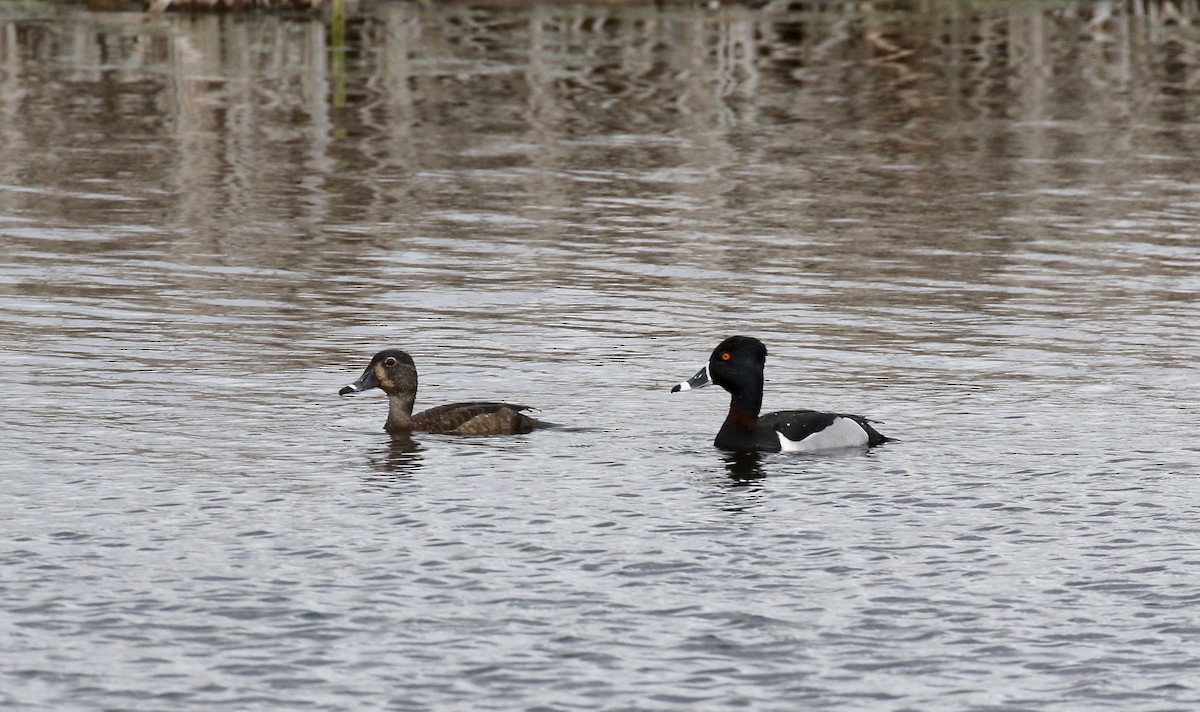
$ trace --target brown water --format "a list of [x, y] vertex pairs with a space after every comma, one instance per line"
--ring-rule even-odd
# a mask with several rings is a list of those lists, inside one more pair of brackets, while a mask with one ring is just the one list
[[[0, 467], [0, 706], [27, 709], [680, 709], [1194, 709], [1200, 702], [1200, 555], [1200, 411], [1200, 17], [1190, 5], [927, 3], [750, 9], [368, 7], [349, 24], [344, 51], [334, 50], [320, 18], [95, 14], [30, 5], [0, 7], [0, 428], [8, 455]], [[770, 346], [766, 407], [825, 407], [867, 414], [898, 441], [867, 452], [733, 459], [710, 447], [726, 406], [721, 391], [669, 395], [728, 333], [756, 334]], [[418, 406], [485, 397], [532, 403], [563, 428], [498, 440], [426, 436], [389, 443], [381, 396], [336, 397], [380, 347], [408, 349], [422, 372]]]

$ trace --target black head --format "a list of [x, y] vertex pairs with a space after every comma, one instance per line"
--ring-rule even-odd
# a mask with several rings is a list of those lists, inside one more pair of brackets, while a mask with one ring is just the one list
[[417, 374], [413, 360], [406, 352], [398, 349], [386, 349], [376, 354], [361, 376], [355, 382], [340, 389], [339, 394], [344, 395], [358, 393], [378, 387], [389, 395], [404, 394], [415, 394], [417, 387]]
[[709, 360], [708, 371], [709, 378], [715, 383], [731, 393], [736, 393], [748, 388], [756, 388], [761, 391], [767, 351], [765, 345], [756, 338], [745, 336], [733, 336], [724, 340], [712, 353]]
[[707, 365], [688, 380], [673, 387], [672, 392], [701, 388], [712, 383], [716, 383], [730, 393], [741, 411], [756, 416], [761, 406], [763, 379], [767, 349], [758, 339], [745, 336], [734, 336], [726, 339], [714, 350]]

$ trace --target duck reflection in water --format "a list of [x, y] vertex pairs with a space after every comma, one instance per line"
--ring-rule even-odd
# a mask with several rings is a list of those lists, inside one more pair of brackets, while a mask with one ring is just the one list
[[756, 451], [749, 451], [745, 452], [728, 452], [724, 453], [725, 466], [730, 479], [739, 484], [748, 484], [765, 478], [766, 474], [762, 468], [763, 453]]
[[407, 434], [392, 434], [391, 439], [378, 450], [371, 452], [368, 456], [371, 468], [380, 473], [380, 477], [373, 479], [393, 481], [401, 477], [408, 477], [413, 475], [422, 467], [423, 459], [422, 452], [425, 448]]

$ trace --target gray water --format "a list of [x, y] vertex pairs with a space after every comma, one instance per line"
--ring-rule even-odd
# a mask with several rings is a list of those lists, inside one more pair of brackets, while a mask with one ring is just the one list
[[[1190, 710], [1200, 706], [1200, 344], [1200, 19], [1191, 6], [1160, 5], [933, 3], [703, 9], [544, 7], [481, 10], [395, 3], [361, 8], [338, 51], [320, 17], [99, 14], [33, 5], [0, 6], [0, 431], [6, 456], [0, 466], [0, 707], [18, 709], [575, 709]], [[711, 447], [727, 403], [721, 390], [669, 394], [729, 333], [755, 334], [769, 345], [766, 408], [819, 407], [869, 415], [895, 442], [867, 451], [734, 458]], [[336, 396], [384, 346], [408, 349], [422, 374], [418, 406], [488, 397], [532, 404], [561, 428], [508, 438], [386, 437], [382, 395]]]

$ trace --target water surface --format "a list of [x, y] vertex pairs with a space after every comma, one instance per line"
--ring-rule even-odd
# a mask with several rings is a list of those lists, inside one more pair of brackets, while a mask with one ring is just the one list
[[[1200, 275], [1200, 35], [1189, 5], [928, 3], [751, 9], [367, 7], [349, 25], [344, 52], [334, 51], [320, 18], [106, 14], [24, 7], [0, 19], [0, 427], [8, 455], [0, 466], [0, 706], [27, 709], [671, 709], [1193, 709], [1200, 701], [1198, 358]], [[727, 402], [719, 390], [669, 395], [727, 334], [753, 333], [769, 345], [767, 408], [822, 407], [870, 415], [895, 442], [868, 452], [734, 457], [711, 448]], [[510, 438], [386, 437], [383, 397], [337, 398], [377, 349], [407, 348], [422, 374], [418, 405], [485, 397], [532, 403], [563, 428]]]

